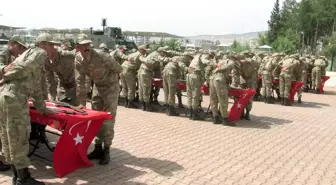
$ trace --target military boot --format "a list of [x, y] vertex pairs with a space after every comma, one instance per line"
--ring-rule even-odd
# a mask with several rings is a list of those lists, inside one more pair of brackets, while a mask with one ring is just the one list
[[298, 103], [302, 103], [301, 97], [298, 97]]
[[227, 118], [229, 117], [225, 118], [224, 118], [222, 123], [223, 125], [235, 127], [236, 125], [236, 124], [232, 122]]
[[153, 104], [157, 105], [161, 105], [160, 104], [158, 100], [158, 95], [155, 95], [153, 100]]
[[216, 124], [221, 124], [222, 122], [221, 116], [217, 115], [213, 117], [213, 123]]
[[270, 96], [268, 97], [266, 97], [266, 103], [269, 104], [274, 104], [274, 101], [272, 97]]
[[241, 114], [241, 115], [240, 119], [244, 119], [245, 118], [244, 109]]
[[308, 87], [304, 87], [303, 91], [306, 92], [308, 92]]
[[12, 185], [16, 185], [16, 183], [18, 176], [16, 169], [17, 168], [13, 165], [11, 165], [11, 167], [13, 174], [12, 181]]
[[178, 107], [180, 108], [184, 108], [182, 101], [182, 96], [178, 96]]
[[146, 104], [145, 102], [146, 106], [146, 111], [149, 112], [154, 112], [155, 111], [152, 105], [152, 104], [147, 102]]
[[284, 102], [284, 106], [292, 106], [291, 103], [287, 97]]
[[264, 103], [267, 103], [267, 99], [266, 96], [262, 96], [261, 99]]
[[0, 163], [0, 171], [7, 171], [11, 169], [11, 166], [2, 162], [1, 160]]
[[188, 109], [189, 115], [189, 119], [192, 120], [193, 114], [193, 110], [192, 109]]
[[317, 87], [315, 91], [316, 94], [320, 94], [320, 91]]
[[278, 100], [282, 105], [283, 99], [284, 98], [279, 97], [278, 96]]
[[278, 101], [282, 101], [280, 99], [280, 90], [278, 89], [276, 89], [277, 99]]
[[285, 105], [285, 99], [283, 98], [281, 98], [281, 105]]
[[128, 101], [127, 109], [128, 108], [134, 108], [134, 109], [138, 108], [137, 105], [136, 105], [134, 100], [130, 101]]
[[133, 101], [135, 102], [139, 102], [139, 93], [137, 93], [136, 92], [135, 97]]
[[101, 158], [103, 155], [103, 151], [102, 144], [96, 144], [94, 149], [89, 155], [88, 153], [88, 158], [89, 160], [96, 159], [101, 159]]
[[175, 107], [173, 105], [169, 105], [168, 110], [168, 116], [179, 116], [179, 115], [176, 111]]
[[192, 120], [205, 120], [200, 116], [200, 112], [196, 109], [194, 109], [192, 113]]
[[146, 111], [146, 103], [144, 102], [142, 102], [142, 110], [145, 111]]
[[104, 146], [103, 154], [101, 158], [100, 159], [99, 164], [102, 165], [107, 165], [110, 161], [110, 147], [106, 146]]
[[244, 118], [247, 120], [251, 120], [250, 115], [250, 111], [247, 111], [246, 109], [246, 113]]
[[31, 176], [29, 172], [28, 168], [22, 168], [24, 169], [19, 169], [15, 170], [17, 171], [17, 178], [16, 185], [45, 185], [45, 183], [38, 181], [31, 177]]
[[129, 102], [127, 98], [125, 98], [125, 105], [124, 103], [125, 107], [126, 109], [128, 106], [128, 102]]

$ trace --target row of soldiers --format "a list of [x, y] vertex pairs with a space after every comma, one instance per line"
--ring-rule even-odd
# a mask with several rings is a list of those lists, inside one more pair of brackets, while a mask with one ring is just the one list
[[[261, 89], [260, 94], [267, 103], [271, 103], [272, 79], [277, 77], [272, 72], [280, 68], [279, 79], [280, 77], [279, 96], [284, 105], [289, 105], [288, 96], [291, 80], [295, 80], [293, 73], [297, 70], [301, 80], [304, 75], [304, 60], [296, 56], [285, 56], [276, 53], [269, 57], [262, 53], [255, 55], [249, 52], [235, 53], [197, 51], [188, 50], [183, 53], [169, 50], [168, 47], [161, 47], [151, 52], [144, 46], [139, 46], [138, 51], [127, 54], [124, 47], [119, 47], [110, 53], [102, 44], [100, 51], [91, 47], [92, 42], [86, 34], [78, 34], [75, 51], [64, 44], [62, 49], [55, 49], [57, 44], [49, 34], [41, 34], [38, 38], [36, 47], [27, 48], [21, 36], [12, 36], [8, 48], [1, 52], [0, 57], [1, 80], [0, 85], [0, 112], [1, 138], [6, 159], [11, 165], [14, 173], [13, 181], [23, 184], [42, 184], [31, 177], [28, 171], [29, 160], [22, 153], [26, 153], [27, 143], [8, 143], [12, 138], [22, 134], [14, 130], [9, 134], [5, 131], [10, 124], [19, 127], [21, 123], [30, 125], [29, 120], [28, 107], [22, 104], [30, 97], [34, 97], [34, 104], [41, 113], [52, 114], [41, 100], [62, 100], [83, 109], [86, 105], [87, 91], [92, 89], [91, 102], [94, 110], [111, 112], [116, 119], [119, 95], [125, 102], [125, 106], [129, 108], [136, 108], [136, 90], [144, 111], [153, 111], [153, 103], [158, 102], [160, 87], [152, 87], [152, 78], [163, 78], [164, 99], [167, 109], [167, 114], [171, 116], [178, 116], [175, 105], [175, 97], [177, 93], [179, 105], [182, 106], [181, 91], [176, 89], [178, 80], [185, 81], [187, 89], [189, 117], [192, 120], [203, 120], [199, 110], [201, 99], [201, 85], [209, 86], [210, 92], [210, 99], [214, 123], [235, 126], [228, 118], [228, 88], [244, 88]], [[99, 132], [95, 141], [95, 149], [88, 155], [89, 159], [98, 159], [102, 165], [108, 164], [110, 160], [109, 152], [114, 136], [115, 119], [105, 123]], [[319, 56], [313, 63], [312, 75], [316, 82], [312, 85], [316, 90], [326, 64], [319, 64], [323, 58]], [[242, 118], [249, 120], [252, 107], [251, 100], [243, 113]], [[258, 74], [262, 76], [262, 86], [258, 87]], [[24, 117], [16, 121], [15, 116], [19, 112]], [[48, 54], [42, 54], [44, 49]], [[230, 75], [233, 80], [230, 85]], [[122, 90], [120, 95], [120, 84]], [[16, 114], [9, 114], [14, 111]]]

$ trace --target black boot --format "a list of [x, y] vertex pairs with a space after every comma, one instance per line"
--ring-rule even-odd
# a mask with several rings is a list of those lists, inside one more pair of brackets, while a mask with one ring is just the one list
[[179, 115], [176, 111], [173, 105], [169, 105], [168, 110], [168, 116], [179, 116]]
[[244, 109], [241, 114], [241, 115], [240, 119], [244, 119], [245, 117]]
[[278, 89], [276, 89], [277, 99], [278, 101], [282, 101], [280, 99], [280, 90]]
[[138, 108], [137, 105], [136, 105], [134, 100], [130, 101], [128, 101], [127, 109], [128, 108]]
[[135, 102], [139, 102], [139, 93], [137, 93], [136, 92], [135, 97], [133, 101]]
[[18, 176], [16, 169], [14, 165], [11, 165], [11, 167], [13, 174], [12, 181], [12, 185], [16, 185], [16, 183]]
[[110, 148], [108, 146], [104, 146], [103, 154], [101, 158], [100, 159], [99, 164], [102, 165], [107, 165], [110, 161]]
[[204, 120], [200, 115], [199, 111], [196, 109], [194, 111], [193, 109], [192, 116], [192, 120]]
[[306, 87], [302, 90], [305, 92], [308, 92], [308, 87]]
[[22, 168], [24, 169], [19, 169], [15, 170], [17, 171], [17, 178], [16, 185], [45, 185], [45, 183], [38, 181], [31, 177], [31, 176], [29, 172], [28, 168]]
[[289, 101], [287, 97], [284, 101], [284, 106], [292, 106], [290, 101]]
[[245, 119], [247, 120], [251, 120], [250, 115], [250, 111], [247, 111], [246, 109]]
[[189, 115], [189, 119], [192, 120], [193, 114], [193, 110], [192, 109], [188, 109]]
[[215, 117], [214, 115], [213, 122], [215, 124], [221, 124], [222, 122], [221, 116], [217, 115]]
[[264, 96], [261, 98], [264, 103], [267, 103], [267, 98]]
[[301, 97], [298, 97], [298, 103], [302, 103]]
[[315, 91], [316, 94], [320, 94], [320, 91], [317, 87]]
[[266, 97], [266, 103], [269, 104], [274, 104], [274, 99], [273, 101], [272, 97]]
[[285, 105], [285, 99], [283, 98], [281, 98], [281, 105]]
[[1, 160], [0, 163], [0, 171], [7, 171], [11, 169], [11, 166], [2, 162]]
[[125, 98], [125, 108], [129, 107], [128, 106], [128, 102], [129, 102], [127, 98]]
[[146, 111], [146, 103], [144, 102], [142, 102], [142, 110], [145, 111]]
[[184, 108], [182, 101], [182, 96], [178, 96], [178, 107], [180, 108]]
[[161, 105], [160, 104], [158, 101], [158, 95], [155, 95], [153, 100], [153, 104], [157, 105]]
[[223, 125], [235, 127], [237, 125], [235, 123], [231, 122], [228, 118], [224, 118], [222, 123]]
[[103, 155], [103, 151], [102, 144], [96, 144], [94, 150], [89, 154], [88, 155], [88, 159], [92, 160], [93, 159], [101, 159], [101, 158]]
[[146, 108], [146, 111], [149, 112], [154, 112], [154, 109], [151, 103], [145, 103], [146, 105], [145, 104]]

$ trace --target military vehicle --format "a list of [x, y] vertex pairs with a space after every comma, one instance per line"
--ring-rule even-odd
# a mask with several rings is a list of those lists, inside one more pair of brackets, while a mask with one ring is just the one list
[[0, 51], [4, 50], [7, 46], [8, 48], [8, 44], [9, 40], [5, 39], [0, 39]]
[[115, 46], [118, 45], [124, 45], [126, 46], [128, 51], [132, 50], [133, 49], [137, 49], [137, 47], [134, 41], [130, 40], [129, 40], [122, 35], [122, 31], [121, 28], [113, 27], [103, 27], [104, 31], [92, 31], [91, 38], [94, 47], [97, 48], [98, 48], [101, 43], [105, 43], [109, 49], [115, 49]]

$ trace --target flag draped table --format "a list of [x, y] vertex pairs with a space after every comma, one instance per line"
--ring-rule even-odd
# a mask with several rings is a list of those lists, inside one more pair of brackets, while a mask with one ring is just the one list
[[[52, 103], [46, 103], [47, 107], [51, 109], [55, 109], [66, 112], [65, 113], [61, 112], [54, 115], [44, 116], [39, 114], [34, 108], [33, 104], [29, 101], [30, 109], [30, 115], [31, 121], [42, 125], [46, 125], [59, 130], [63, 132], [59, 139], [56, 145], [53, 155], [53, 164], [54, 170], [57, 176], [61, 177], [78, 169], [83, 168], [94, 166], [92, 162], [88, 160], [87, 155], [88, 148], [94, 138], [98, 132], [105, 120], [112, 120], [113, 116], [106, 112], [102, 112], [85, 109], [84, 110], [88, 115], [76, 114], [73, 109], [57, 106]], [[69, 114], [72, 112], [73, 114]]]

